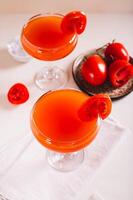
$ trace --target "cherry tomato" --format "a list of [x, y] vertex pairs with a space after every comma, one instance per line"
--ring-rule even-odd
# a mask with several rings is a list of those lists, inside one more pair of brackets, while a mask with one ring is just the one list
[[25, 85], [24, 85], [20, 83], [17, 83], [11, 87], [8, 92], [7, 96], [9, 101], [13, 104], [21, 104], [27, 101], [29, 97], [29, 93], [28, 90]]
[[80, 34], [85, 30], [87, 19], [85, 13], [80, 11], [73, 11], [64, 16], [63, 20], [62, 21], [61, 27], [64, 32], [71, 32], [76, 31], [78, 35], [79, 34]]
[[108, 60], [112, 60], [113, 61], [119, 59], [120, 59], [124, 60], [128, 62], [129, 60], [129, 56], [128, 52], [124, 46], [123, 45], [123, 44], [116, 42], [112, 42], [114, 43], [108, 43], [110, 44], [106, 47], [105, 52], [105, 56]]
[[92, 55], [87, 58], [87, 61], [85, 61], [82, 67], [81, 72], [83, 77], [86, 81], [94, 86], [97, 86], [103, 84], [106, 79], [107, 75], [107, 68], [105, 63], [103, 59], [98, 55]]
[[104, 94], [97, 94], [99, 95], [94, 95], [94, 96], [89, 98], [81, 107], [79, 110], [78, 115], [81, 120], [85, 121], [94, 120], [92, 119], [97, 119], [98, 117], [98, 116], [102, 119], [104, 119], [108, 117], [108, 116], [111, 112], [112, 107], [112, 103], [110, 97], [108, 95]]
[[109, 77], [111, 82], [114, 87], [119, 87], [123, 85], [132, 77], [133, 77], [133, 65], [124, 60], [117, 60], [115, 61], [110, 65], [109, 70]]

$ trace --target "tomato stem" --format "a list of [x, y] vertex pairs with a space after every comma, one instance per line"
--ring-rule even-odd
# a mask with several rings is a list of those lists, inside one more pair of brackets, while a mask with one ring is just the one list
[[101, 47], [97, 49], [96, 48], [96, 53], [104, 59], [105, 58], [104, 54], [105, 48], [111, 43], [107, 43]]
[[113, 38], [112, 43], [115, 43], [116, 41], [116, 39], [114, 39]]

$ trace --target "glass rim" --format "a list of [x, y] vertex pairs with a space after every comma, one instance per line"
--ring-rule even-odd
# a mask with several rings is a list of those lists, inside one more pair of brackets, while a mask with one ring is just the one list
[[53, 12], [46, 12], [44, 13], [40, 13], [36, 14], [29, 18], [28, 19], [26, 23], [25, 24], [29, 21], [31, 21], [33, 19], [37, 18], [41, 16], [43, 17], [48, 16], [59, 16], [64, 17], [64, 15], [59, 13]]

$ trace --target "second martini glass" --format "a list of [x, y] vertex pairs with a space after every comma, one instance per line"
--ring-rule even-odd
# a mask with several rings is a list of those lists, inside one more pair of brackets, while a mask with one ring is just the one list
[[[24, 25], [21, 36], [21, 40], [23, 47], [27, 53], [36, 58], [40, 60], [49, 61], [54, 61], [63, 58], [72, 52], [76, 45], [78, 40], [78, 35], [84, 31], [86, 24], [86, 17], [84, 13], [79, 11], [73, 11], [64, 16], [60, 14], [46, 14], [44, 15], [40, 14], [33, 17], [29, 19], [27, 23]], [[36, 74], [35, 78], [35, 82], [38, 87], [43, 90], [53, 90], [60, 87], [64, 86], [67, 81], [67, 76], [65, 72], [61, 68], [56, 66], [52, 66], [48, 67], [46, 66], [43, 70]]]
[[84, 158], [84, 153], [83, 149], [93, 141], [97, 134], [99, 129], [99, 117], [104, 119], [110, 114], [111, 108], [111, 102], [108, 96], [100, 94], [90, 97], [86, 94], [80, 91], [73, 89], [63, 89], [46, 93], [38, 99], [33, 108], [31, 114], [31, 128], [33, 133], [36, 138], [42, 145], [48, 149], [47, 154], [47, 158], [49, 163], [52, 167], [61, 171], [70, 171], [77, 168], [82, 162]]

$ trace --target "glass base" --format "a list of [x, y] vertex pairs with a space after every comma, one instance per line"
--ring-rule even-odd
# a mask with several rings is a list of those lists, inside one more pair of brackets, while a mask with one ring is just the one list
[[68, 79], [67, 75], [63, 70], [56, 66], [52, 66], [54, 67], [44, 67], [40, 72], [35, 75], [35, 83], [38, 88], [45, 91], [54, 90], [60, 88], [62, 88], [66, 84]]
[[7, 48], [9, 53], [16, 61], [21, 62], [29, 62], [32, 58], [31, 56], [27, 54], [25, 50], [23, 48], [21, 44], [20, 40], [21, 39], [17, 36], [14, 38], [7, 44]]
[[74, 170], [79, 167], [82, 162], [83, 162], [84, 158], [84, 150], [80, 151], [71, 153], [59, 153], [52, 151], [47, 151], [47, 158], [48, 162], [50, 165], [51, 166], [55, 169], [60, 171], [64, 171], [65, 172]]

